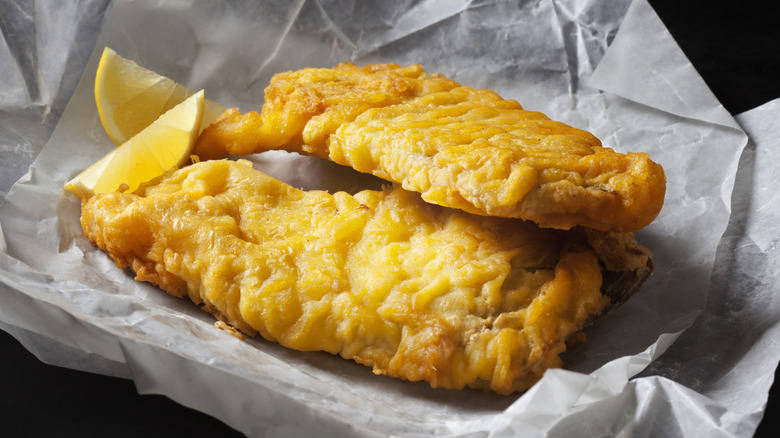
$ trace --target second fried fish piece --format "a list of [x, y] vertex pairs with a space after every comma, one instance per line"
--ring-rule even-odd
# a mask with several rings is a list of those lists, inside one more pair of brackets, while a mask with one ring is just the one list
[[632, 233], [542, 229], [527, 221], [477, 216], [423, 202], [418, 194], [398, 188], [387, 191], [365, 191], [354, 194], [297, 190], [253, 169], [250, 163], [221, 160], [200, 162], [173, 173], [135, 193], [106, 193], [89, 198], [82, 206], [82, 225], [89, 240], [107, 252], [119, 267], [133, 269], [137, 280], [152, 282], [173, 295], [187, 297], [222, 320], [250, 335], [255, 333], [292, 349], [326, 351], [374, 368], [373, 372], [445, 388], [479, 388], [504, 394], [527, 389], [549, 368], [560, 366], [566, 340], [598, 316], [621, 303], [636, 290], [653, 269], [648, 251], [636, 244]]
[[360, 67], [345, 62], [332, 69], [307, 69], [275, 75], [267, 89], [262, 113], [230, 111], [202, 133], [194, 152], [203, 159], [220, 158], [230, 154], [247, 154], [276, 148], [317, 155], [403, 185], [405, 189], [421, 193], [426, 202], [457, 208], [476, 214], [527, 219], [545, 227], [567, 229], [580, 225], [601, 230], [632, 231], [648, 225], [660, 212], [665, 194], [664, 170], [644, 153], [619, 153], [604, 147], [592, 134], [549, 119], [539, 112], [529, 111], [489, 90], [467, 88], [440, 75], [426, 73], [418, 64], [403, 68], [393, 64], [376, 64]]

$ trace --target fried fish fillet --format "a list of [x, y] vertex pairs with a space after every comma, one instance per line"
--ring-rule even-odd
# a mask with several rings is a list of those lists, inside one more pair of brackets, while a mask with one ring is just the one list
[[504, 99], [492, 91], [465, 87], [440, 75], [426, 73], [418, 64], [403, 68], [394, 64], [373, 64], [362, 68], [346, 62], [333, 68], [310, 68], [275, 75], [266, 91], [262, 114], [231, 109], [202, 133], [194, 152], [202, 159], [221, 158], [230, 154], [246, 154], [275, 149], [314, 154], [397, 183], [409, 190], [421, 193], [425, 201], [477, 214], [527, 219], [545, 227], [568, 229], [578, 225], [601, 230], [634, 231], [647, 225], [659, 214], [666, 194], [663, 168], [644, 153], [621, 154], [603, 146], [592, 134], [552, 120], [538, 112], [524, 110], [516, 101]]
[[374, 368], [373, 372], [445, 388], [478, 388], [505, 394], [529, 388], [547, 368], [560, 366], [566, 340], [599, 315], [619, 304], [637, 289], [653, 268], [649, 252], [634, 241], [633, 233], [543, 229], [528, 221], [478, 216], [424, 202], [418, 194], [398, 188], [349, 194], [298, 190], [253, 169], [247, 161], [204, 161], [177, 171], [132, 194], [115, 192], [93, 196], [82, 204], [82, 225], [86, 236], [113, 259], [118, 267], [133, 269], [137, 280], [152, 282], [174, 296], [187, 297], [221, 320], [250, 335], [256, 334], [296, 350], [323, 350]]

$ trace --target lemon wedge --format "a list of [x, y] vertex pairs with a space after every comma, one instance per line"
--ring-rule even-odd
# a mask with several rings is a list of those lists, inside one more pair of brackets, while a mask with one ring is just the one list
[[[194, 94], [193, 91], [164, 76], [160, 75], [118, 55], [114, 50], [105, 47], [101, 57], [95, 79], [95, 96], [98, 113], [108, 135], [117, 145], [121, 145], [152, 123], [161, 115]], [[213, 101], [206, 100], [204, 104], [204, 113], [201, 125], [203, 129], [213, 122], [224, 112], [225, 108]]]
[[204, 91], [199, 91], [163, 114], [143, 130], [85, 170], [66, 184], [64, 188], [83, 199], [95, 194], [116, 191], [133, 191], [142, 184], [187, 163], [199, 132], [204, 110]]

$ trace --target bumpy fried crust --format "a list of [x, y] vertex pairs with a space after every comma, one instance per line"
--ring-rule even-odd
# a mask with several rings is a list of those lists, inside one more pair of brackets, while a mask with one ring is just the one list
[[[547, 368], [561, 366], [559, 355], [565, 348], [565, 341], [595, 317], [614, 306], [602, 292], [602, 255], [588, 243], [606, 238], [594, 231], [541, 229], [526, 221], [478, 216], [425, 203], [419, 195], [399, 188], [383, 192], [365, 191], [355, 194], [300, 191], [256, 171], [247, 162], [207, 161], [179, 170], [134, 194], [111, 193], [94, 196], [83, 203], [82, 224], [88, 238], [111, 256], [119, 268], [131, 267], [139, 281], [150, 281], [175, 296], [186, 296], [236, 328], [298, 350], [323, 350], [373, 367], [373, 372], [448, 388], [474, 387], [504, 394], [529, 388]], [[623, 248], [613, 248], [609, 269], [643, 278], [649, 273], [649, 253], [637, 246], [630, 232], [610, 237]]]
[[517, 102], [504, 99], [492, 91], [471, 89], [439, 75], [427, 75], [418, 64], [404, 68], [392, 64], [372, 65], [361, 68], [347, 62], [332, 69], [308, 69], [276, 75], [267, 89], [262, 114], [251, 112], [243, 115], [234, 108], [201, 134], [195, 152], [202, 159], [220, 158], [230, 154], [247, 154], [275, 148], [327, 157], [336, 162], [402, 184], [404, 188], [421, 193], [426, 201], [483, 215], [529, 219], [544, 227], [567, 229], [581, 225], [599, 230], [632, 231], [648, 225], [659, 213], [665, 196], [664, 170], [644, 153], [621, 154], [602, 146], [599, 140], [589, 133], [551, 120], [541, 113], [524, 110]]
[[202, 160], [223, 158], [228, 154], [244, 155], [267, 150], [281, 149], [327, 157], [327, 139], [342, 123], [351, 121], [368, 109], [391, 106], [428, 94], [450, 90], [460, 85], [440, 75], [427, 75], [419, 64], [403, 68], [395, 64], [373, 64], [360, 68], [350, 63], [343, 63], [333, 69], [311, 68], [277, 74], [266, 89], [262, 114], [252, 111], [243, 116], [235, 109], [228, 110], [218, 122], [209, 128], [209, 132], [204, 134], [196, 147], [196, 153]]

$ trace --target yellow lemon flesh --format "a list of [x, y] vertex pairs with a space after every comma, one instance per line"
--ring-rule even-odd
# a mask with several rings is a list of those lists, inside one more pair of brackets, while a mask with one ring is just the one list
[[199, 132], [204, 111], [204, 91], [199, 91], [161, 116], [146, 128], [82, 172], [66, 184], [65, 188], [82, 199], [100, 193], [115, 191], [133, 191], [142, 184], [181, 166], [188, 162], [196, 139]]
[[[147, 69], [130, 60], [121, 57], [113, 50], [107, 47], [103, 51], [96, 74], [95, 87], [96, 104], [101, 121], [109, 137], [118, 145], [123, 144], [153, 122], [161, 115], [194, 94], [194, 92], [170, 79]], [[223, 106], [207, 99], [204, 104], [204, 113], [202, 123], [204, 129], [226, 110]]]

